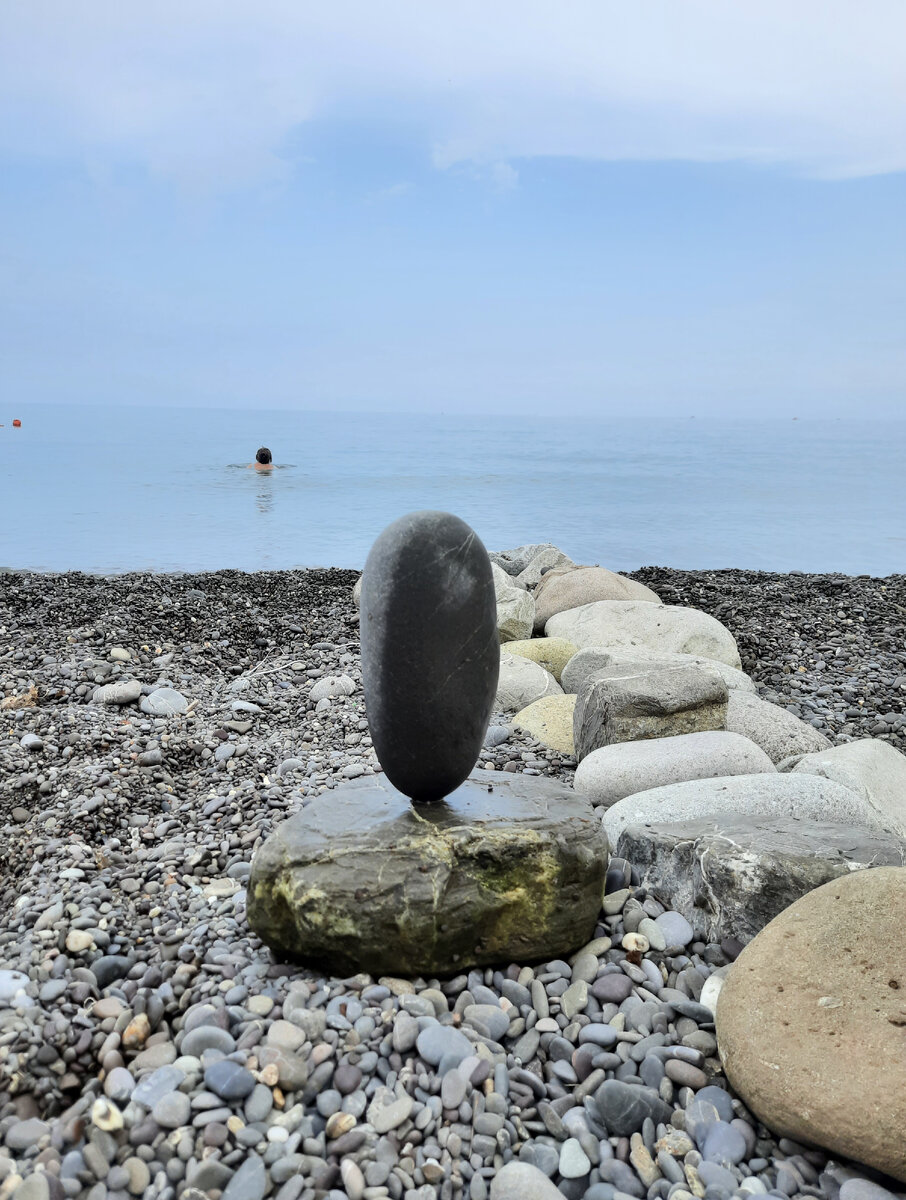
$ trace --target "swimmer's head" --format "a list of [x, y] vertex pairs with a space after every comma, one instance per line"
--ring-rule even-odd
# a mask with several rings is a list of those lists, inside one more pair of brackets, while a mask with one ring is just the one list
[[256, 455], [256, 461], [260, 464], [266, 465], [271, 463], [272, 459], [271, 451], [265, 447], [258, 448]]

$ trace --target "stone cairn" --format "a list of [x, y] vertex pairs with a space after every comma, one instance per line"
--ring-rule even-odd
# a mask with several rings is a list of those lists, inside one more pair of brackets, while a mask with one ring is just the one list
[[376, 541], [366, 562], [361, 595], [362, 667], [369, 727], [384, 775], [353, 780], [321, 796], [274, 831], [254, 857], [248, 891], [248, 917], [253, 928], [278, 956], [328, 965], [334, 971], [440, 975], [487, 963], [536, 960], [566, 955], [591, 937], [599, 909], [608, 860], [607, 840], [590, 802], [556, 781], [475, 770], [495, 697], [500, 662], [495, 593], [489, 556], [473, 529], [451, 514], [423, 510], [393, 522]]

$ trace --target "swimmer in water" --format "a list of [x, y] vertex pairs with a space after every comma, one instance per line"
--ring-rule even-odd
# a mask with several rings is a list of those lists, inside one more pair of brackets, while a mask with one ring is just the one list
[[260, 447], [256, 454], [256, 459], [254, 463], [248, 464], [248, 468], [260, 471], [270, 471], [273, 467], [271, 451], [265, 447]]

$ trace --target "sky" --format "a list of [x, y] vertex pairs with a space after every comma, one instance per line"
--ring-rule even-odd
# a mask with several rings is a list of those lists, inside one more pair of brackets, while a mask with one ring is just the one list
[[901, 0], [572, 0], [564, 5], [526, 0], [324, 0], [154, 0], [6, 0], [0, 9], [0, 397], [30, 402], [550, 414], [904, 417], [906, 409], [906, 10]]

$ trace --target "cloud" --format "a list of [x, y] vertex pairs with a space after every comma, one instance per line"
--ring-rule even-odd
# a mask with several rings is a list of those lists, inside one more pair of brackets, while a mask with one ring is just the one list
[[574, 0], [566, 6], [533, 0], [465, 0], [303, 3], [293, 0], [158, 0], [153, 5], [127, 0], [6, 0], [0, 39], [0, 149], [12, 155], [81, 160], [100, 169], [132, 165], [188, 185], [235, 186], [279, 178], [286, 171], [293, 134], [309, 121], [379, 122], [408, 131], [425, 158], [444, 168], [477, 163], [499, 187], [508, 164], [540, 156], [567, 156], [592, 160], [742, 161], [825, 177], [856, 176], [906, 170], [906, 5], [894, 0], [645, 0]]

